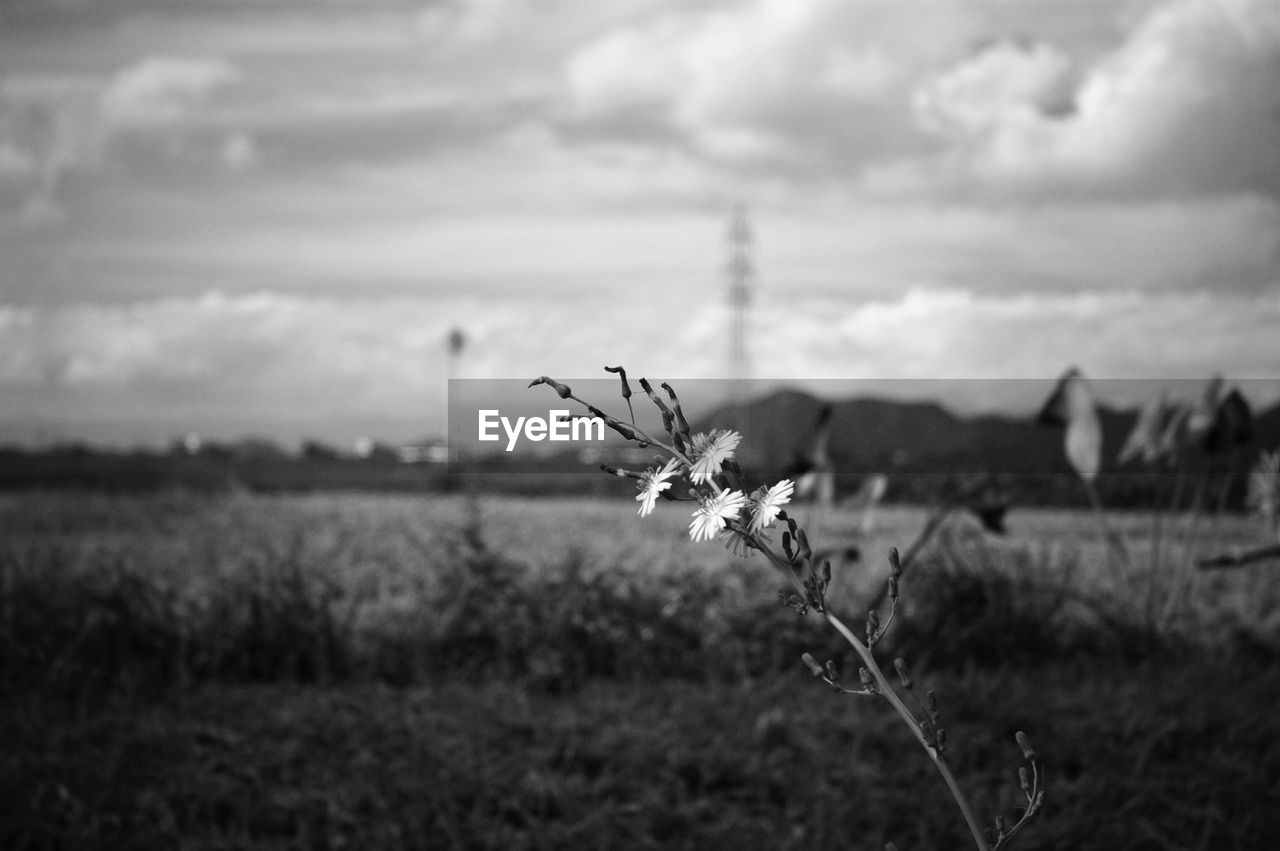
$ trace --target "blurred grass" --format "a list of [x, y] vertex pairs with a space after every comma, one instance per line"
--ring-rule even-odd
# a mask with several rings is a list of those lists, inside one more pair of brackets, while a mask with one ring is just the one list
[[[963, 847], [965, 837], [936, 778], [881, 704], [833, 696], [796, 662], [802, 650], [853, 664], [816, 618], [801, 618], [776, 600], [777, 582], [759, 558], [740, 560], [716, 545], [688, 543], [685, 513], [670, 506], [641, 522], [630, 501], [344, 496], [109, 497], [27, 494], [0, 499], [0, 722], [0, 847], [506, 848], [787, 847]], [[1277, 575], [1266, 569], [1193, 575], [1189, 602], [1157, 630], [1145, 613], [1150, 576], [1143, 514], [1113, 517], [1135, 556], [1128, 571], [1114, 569], [1088, 515], [1040, 511], [1011, 514], [1009, 538], [992, 538], [957, 516], [903, 579], [903, 606], [887, 652], [906, 654], [919, 680], [938, 691], [958, 773], [984, 814], [1015, 803], [1013, 729], [1027, 729], [1050, 764], [1050, 803], [1019, 848], [1269, 847], [1280, 780]], [[838, 565], [833, 605], [858, 623], [861, 603], [882, 584], [888, 547], [908, 545], [924, 518], [919, 509], [885, 508], [865, 535], [858, 516], [838, 512], [823, 520], [820, 540], [860, 548], [862, 562]], [[1168, 547], [1154, 585], [1161, 590], [1179, 561], [1254, 534], [1246, 520], [1232, 517]]]

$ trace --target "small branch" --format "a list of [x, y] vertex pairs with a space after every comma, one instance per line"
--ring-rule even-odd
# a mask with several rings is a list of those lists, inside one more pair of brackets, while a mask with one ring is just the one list
[[1235, 548], [1227, 552], [1211, 557], [1198, 560], [1195, 565], [1202, 570], [1245, 567], [1249, 565], [1274, 559], [1280, 560], [1280, 544], [1276, 544], [1251, 550], [1245, 551]]

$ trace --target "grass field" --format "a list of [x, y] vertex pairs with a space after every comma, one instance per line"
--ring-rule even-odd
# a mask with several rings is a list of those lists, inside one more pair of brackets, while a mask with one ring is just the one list
[[[967, 833], [937, 777], [883, 702], [833, 694], [798, 663], [801, 651], [854, 665], [815, 617], [800, 618], [775, 597], [780, 584], [759, 558], [741, 560], [717, 545], [688, 542], [685, 512], [668, 505], [641, 522], [629, 500], [468, 499], [460, 496], [103, 496], [29, 493], [0, 500], [0, 848], [881, 848], [889, 840], [906, 849], [966, 847]], [[984, 819], [1017, 809], [1015, 729], [1028, 731], [1048, 765], [1048, 804], [1016, 848], [1269, 848], [1280, 829], [1280, 610], [1280, 572], [1266, 566], [1207, 574], [1183, 569], [1192, 557], [1258, 538], [1247, 517], [1198, 522], [1187, 540], [1169, 536], [1153, 573], [1149, 515], [1116, 515], [1109, 520], [1130, 546], [1127, 566], [1109, 554], [1089, 514], [1014, 510], [1007, 537], [990, 537], [965, 516], [952, 516], [902, 580], [903, 606], [885, 652], [909, 660], [918, 682], [937, 691], [957, 773]], [[837, 565], [832, 605], [855, 623], [885, 578], [888, 547], [909, 545], [926, 519], [923, 509], [886, 507], [866, 535], [851, 512], [825, 518], [820, 544], [857, 545], [862, 559]]]

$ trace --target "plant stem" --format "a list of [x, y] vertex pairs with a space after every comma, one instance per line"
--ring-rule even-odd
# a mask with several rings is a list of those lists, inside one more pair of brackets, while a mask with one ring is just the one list
[[955, 777], [939, 751], [928, 743], [914, 715], [896, 693], [881, 670], [869, 648], [836, 616], [829, 611], [824, 611], [823, 616], [842, 636], [852, 646], [874, 678], [880, 692], [910, 729], [918, 742], [926, 752], [942, 777], [959, 809], [980, 851], [989, 851], [989, 847], [981, 829]]
[[[897, 694], [878, 664], [870, 648], [857, 637], [838, 617], [823, 607], [822, 616], [850, 644], [874, 679], [878, 690], [912, 732], [917, 741], [925, 751], [942, 777], [958, 807], [980, 851], [991, 851], [982, 831], [956, 779], [939, 751], [929, 744], [916, 718]], [[803, 598], [807, 592], [792, 564], [780, 557], [761, 540], [744, 535], [792, 584]]]
[[1127, 567], [1129, 563], [1129, 557], [1127, 549], [1123, 541], [1107, 522], [1101, 497], [1093, 480], [1089, 479], [1082, 479], [1096, 520], [1106, 543], [1120, 558], [1121, 565]]

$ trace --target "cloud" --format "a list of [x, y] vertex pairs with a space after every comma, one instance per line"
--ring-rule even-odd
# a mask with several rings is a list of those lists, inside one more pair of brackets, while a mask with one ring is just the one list
[[118, 73], [99, 99], [99, 109], [103, 120], [113, 127], [131, 127], [169, 124], [185, 116], [192, 108], [218, 89], [236, 81], [239, 75], [235, 68], [224, 60], [195, 59], [167, 57], [151, 57]]
[[935, 7], [936, 19], [919, 22], [912, 40], [895, 38], [907, 31], [907, 15], [892, 4], [832, 2], [828, 0], [758, 0], [744, 5], [672, 11], [612, 31], [582, 46], [566, 60], [563, 120], [568, 127], [600, 136], [649, 138], [658, 143], [686, 147], [710, 161], [745, 167], [843, 171], [848, 163], [912, 145], [910, 116], [898, 97], [915, 64], [935, 50], [953, 15]]
[[[0, 394], [24, 393], [28, 404], [0, 415], [0, 429], [15, 417], [51, 415], [73, 425], [129, 416], [138, 433], [155, 433], [156, 423], [235, 424], [297, 437], [324, 432], [326, 423], [354, 412], [405, 437], [437, 427], [444, 402], [445, 340], [454, 326], [467, 332], [462, 375], [472, 378], [516, 378], [538, 374], [593, 378], [602, 364], [620, 362], [639, 374], [672, 378], [717, 378], [726, 373], [728, 315], [720, 299], [687, 299], [677, 311], [662, 299], [581, 296], [572, 307], [546, 298], [321, 298], [264, 292], [230, 295], [214, 292], [195, 298], [160, 299], [124, 305], [75, 304], [51, 309], [0, 307]], [[1069, 363], [1079, 363], [1092, 377], [1201, 378], [1218, 370], [1232, 377], [1274, 377], [1273, 338], [1280, 311], [1273, 297], [1202, 293], [1082, 292], [1057, 295], [981, 295], [957, 288], [921, 288], [856, 304], [834, 296], [784, 297], [768, 293], [756, 303], [749, 329], [753, 375], [792, 382], [832, 379], [1052, 378]]]
[[[221, 152], [207, 158], [236, 167], [246, 164], [252, 152], [237, 132], [226, 136], [220, 129], [206, 130], [186, 126], [216, 92], [237, 82], [240, 73], [224, 60], [151, 57], [126, 67], [105, 79], [84, 75], [48, 74], [15, 75], [0, 88], [0, 212], [18, 210], [20, 219], [30, 224], [56, 223], [67, 217], [59, 196], [68, 175], [95, 173], [108, 159], [138, 157], [154, 160], [158, 154], [171, 159], [191, 153], [201, 157], [205, 149]], [[212, 144], [205, 138], [211, 131], [219, 140]]]
[[1280, 198], [1280, 170], [1276, 166], [1280, 140], [1280, 18], [1273, 0], [1174, 0], [1149, 13], [1117, 49], [1073, 73], [1067, 57], [1044, 45], [995, 44], [918, 87], [913, 101], [919, 126], [946, 139], [947, 152], [937, 160], [884, 167], [870, 181], [880, 189], [958, 189], [981, 192], [1140, 197], [1257, 192]]

